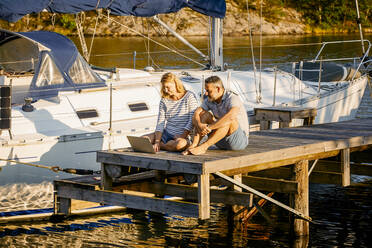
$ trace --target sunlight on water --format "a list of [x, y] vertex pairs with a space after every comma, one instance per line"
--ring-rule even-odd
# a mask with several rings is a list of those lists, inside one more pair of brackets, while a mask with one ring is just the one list
[[49, 208], [53, 207], [53, 184], [50, 182], [44, 182], [40, 184], [27, 184], [23, 183], [19, 184], [13, 184], [2, 186], [0, 188], [0, 212], [4, 212], [22, 210], [42, 208]]

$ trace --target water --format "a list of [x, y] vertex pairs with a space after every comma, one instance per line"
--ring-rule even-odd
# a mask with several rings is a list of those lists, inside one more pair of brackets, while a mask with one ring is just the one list
[[[221, 205], [213, 206], [211, 219], [202, 223], [196, 219], [161, 215], [148, 212], [128, 210], [122, 213], [79, 219], [72, 219], [57, 223], [47, 223], [7, 225], [0, 224], [0, 247], [150, 247], [302, 247], [369, 247], [368, 238], [372, 233], [372, 201], [370, 197], [372, 192], [371, 181], [358, 177], [356, 181], [366, 181], [359, 186], [344, 188], [327, 185], [310, 185], [310, 216], [318, 223], [310, 225], [310, 239], [294, 239], [289, 237], [288, 217], [287, 212], [270, 204], [265, 205], [265, 209], [275, 224], [271, 226], [259, 213], [247, 223], [235, 222], [229, 219], [227, 209]], [[158, 66], [163, 69], [172, 68], [198, 68], [194, 64], [168, 52], [152, 53], [150, 60], [146, 53], [145, 44], [142, 38], [97, 38], [94, 43], [90, 64], [106, 67], [133, 67], [133, 50], [137, 51], [136, 68], [141, 69], [148, 65]], [[318, 43], [323, 41], [357, 39], [358, 35], [335, 36], [264, 36], [263, 41], [263, 66], [275, 65], [286, 68], [283, 63], [313, 58], [321, 45], [317, 44], [309, 46], [286, 46], [291, 44]], [[52, 205], [44, 200], [51, 196], [51, 183], [4, 185], [5, 180], [9, 175], [9, 167], [3, 167], [0, 173], [0, 212], [9, 209], [36, 208], [40, 207], [47, 208]], [[252, 69], [252, 63], [248, 37], [224, 37], [224, 58], [232, 69]], [[353, 57], [360, 56], [361, 50], [359, 44], [348, 44], [326, 50], [328, 59], [337, 56]], [[206, 38], [199, 37], [189, 39], [196, 46], [206, 53]], [[19, 172], [12, 176], [25, 183], [30, 183], [36, 177]], [[155, 38], [163, 43], [173, 42], [179, 50], [188, 49], [172, 38]], [[258, 36], [254, 40], [256, 62], [259, 58]], [[275, 194], [273, 197], [285, 203], [289, 200], [283, 195]], [[184, 54], [202, 62], [193, 52], [188, 51]], [[165, 51], [161, 47], [151, 45], [150, 51]], [[12, 197], [16, 203], [8, 203]], [[372, 34], [365, 37], [372, 40]], [[42, 192], [37, 195], [36, 190]]]

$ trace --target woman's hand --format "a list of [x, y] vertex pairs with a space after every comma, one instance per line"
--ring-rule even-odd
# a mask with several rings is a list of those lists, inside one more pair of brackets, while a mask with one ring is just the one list
[[153, 145], [154, 151], [157, 152], [160, 150], [160, 142], [155, 142]]
[[200, 134], [203, 136], [207, 135], [208, 134], [212, 131], [208, 124], [205, 124], [203, 123], [199, 126], [200, 130]]

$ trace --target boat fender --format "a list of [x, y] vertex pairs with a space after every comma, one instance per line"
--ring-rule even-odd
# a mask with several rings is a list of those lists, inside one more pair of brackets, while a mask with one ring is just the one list
[[31, 104], [32, 100], [32, 98], [31, 97], [28, 97], [24, 98], [25, 103], [24, 104], [22, 107], [22, 110], [25, 112], [32, 112], [34, 110], [34, 106]]

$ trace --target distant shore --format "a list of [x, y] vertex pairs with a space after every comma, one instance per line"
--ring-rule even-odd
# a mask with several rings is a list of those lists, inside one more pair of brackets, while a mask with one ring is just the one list
[[[283, 14], [276, 18], [262, 18], [262, 23], [257, 11], [251, 11], [249, 19], [246, 11], [242, 11], [238, 6], [228, 2], [226, 17], [224, 18], [223, 33], [228, 36], [248, 36], [250, 29], [253, 36], [258, 34], [269, 35], [308, 34], [331, 34], [354, 33], [359, 32], [357, 25], [348, 24], [343, 27], [339, 27], [323, 29], [318, 27], [312, 27], [306, 24], [301, 15], [293, 9], [282, 9]], [[103, 14], [98, 20], [98, 24], [96, 30], [95, 27], [98, 15], [95, 11], [84, 14], [82, 24], [85, 36], [111, 36], [115, 37], [126, 36], [139, 36], [138, 33], [151, 36], [170, 36], [171, 34], [154, 21], [152, 18], [146, 18], [126, 16], [110, 16], [110, 22]], [[42, 14], [25, 17], [15, 23], [8, 23], [4, 21], [0, 21], [0, 28], [18, 32], [41, 30], [54, 31], [65, 35], [72, 36], [77, 35], [75, 20], [73, 15], [62, 14], [54, 16], [49, 13], [42, 13]], [[210, 18], [186, 8], [176, 13], [159, 15], [160, 19], [183, 36], [209, 36], [208, 25]], [[364, 33], [372, 33], [372, 27], [368, 27], [363, 30]]]

